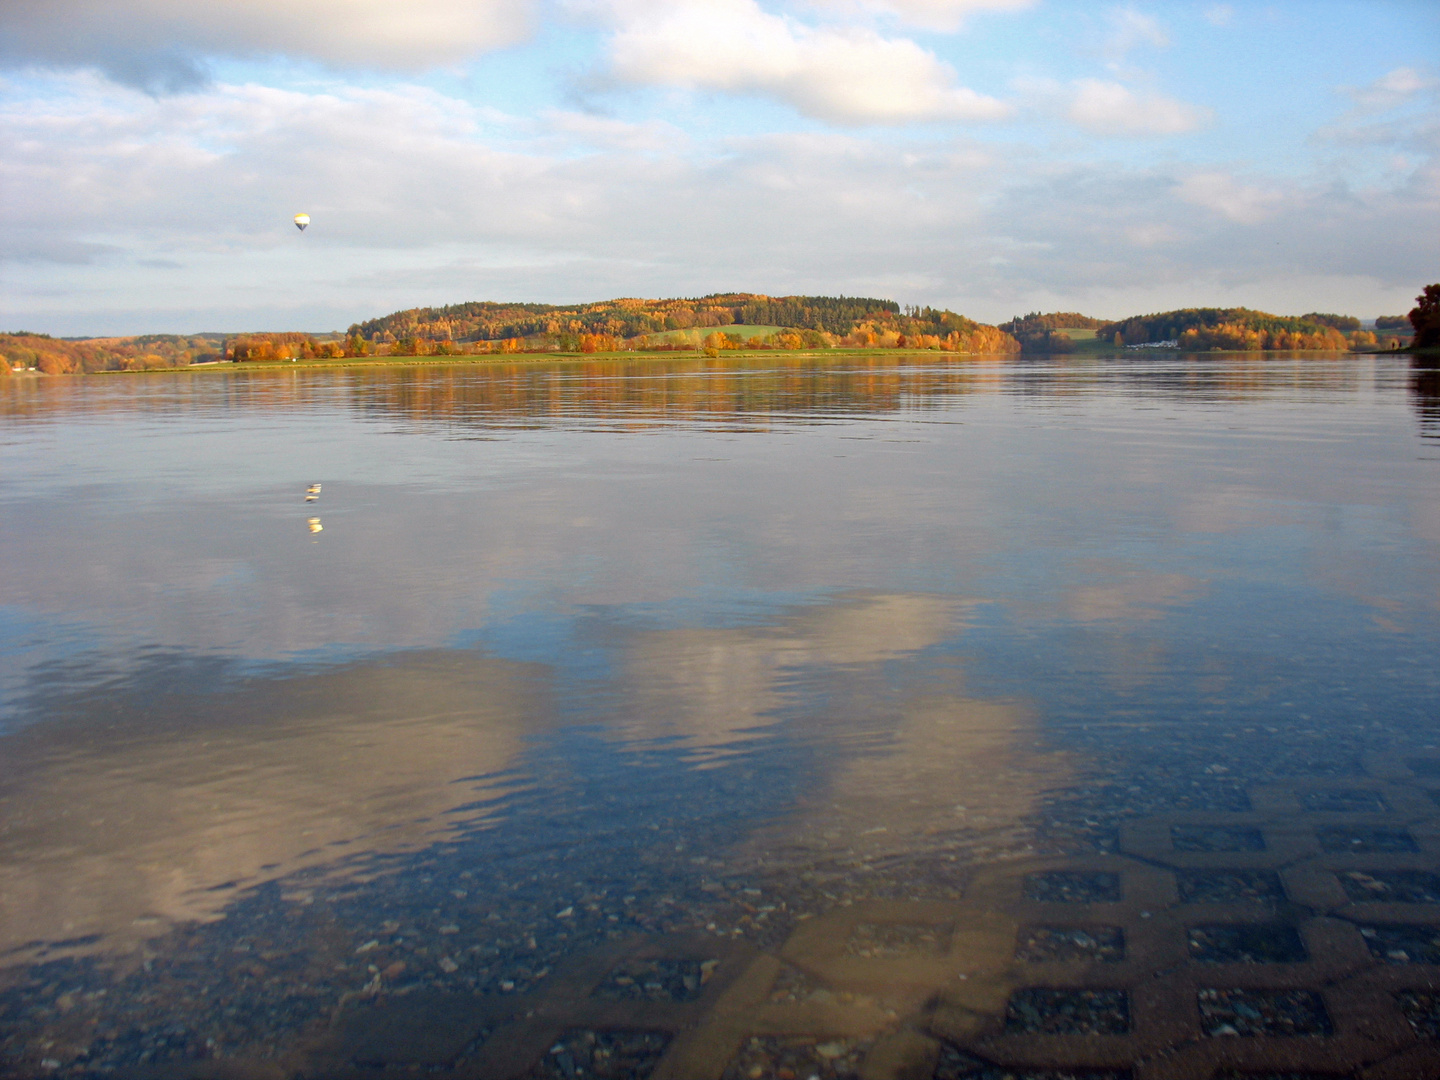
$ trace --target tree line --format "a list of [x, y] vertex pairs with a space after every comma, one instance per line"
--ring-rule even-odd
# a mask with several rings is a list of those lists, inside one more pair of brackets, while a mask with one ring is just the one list
[[[837, 296], [768, 296], [763, 294], [727, 293], [694, 298], [622, 299], [570, 306], [481, 302], [405, 310], [353, 325], [347, 333], [381, 351], [399, 354], [529, 352], [681, 351], [696, 348], [715, 353], [731, 348], [796, 350], [841, 347], [899, 347], [961, 352], [1014, 352], [1019, 346], [1010, 335], [947, 310], [920, 306], [904, 308], [890, 299]], [[764, 335], [724, 333], [729, 326], [780, 328]]]
[[[701, 352], [714, 356], [737, 349], [797, 351], [834, 348], [919, 349], [969, 354], [1073, 351], [1077, 345], [1066, 331], [1092, 329], [1102, 345], [1119, 346], [1174, 342], [1181, 350], [1341, 350], [1382, 344], [1352, 316], [1313, 312], [1293, 318], [1245, 308], [1190, 308], [1108, 321], [1073, 312], [1029, 313], [992, 327], [945, 309], [909, 307], [878, 298], [725, 293], [686, 299], [621, 299], [574, 306], [481, 302], [407, 310], [353, 325], [345, 336], [274, 332], [227, 335], [157, 335], [69, 340], [24, 331], [0, 334], [0, 379], [26, 367], [53, 374], [149, 369], [223, 360], [246, 362], [386, 356], [504, 355], [531, 352]], [[1415, 347], [1440, 348], [1440, 284], [1426, 286], [1408, 317], [1384, 316], [1375, 322], [1380, 332], [1399, 330], [1402, 321], [1413, 327]], [[725, 327], [779, 328], [746, 334]]]
[[[727, 293], [694, 298], [650, 299], [625, 298], [570, 306], [537, 304], [482, 302], [409, 309], [353, 325], [349, 332], [373, 341], [395, 341], [411, 338], [468, 342], [514, 338], [558, 340], [567, 336], [605, 334], [622, 341], [671, 331], [722, 327], [730, 325], [776, 326], [845, 335], [864, 323], [889, 323], [902, 316], [899, 304], [891, 300], [861, 297], [797, 296], [772, 297], [761, 294]], [[935, 322], [930, 309], [914, 309], [906, 318]]]
[[70, 374], [174, 367], [223, 359], [223, 338], [218, 335], [150, 335], [74, 340], [58, 339], [45, 334], [18, 331], [0, 334], [0, 377], [10, 376], [13, 368], [33, 368], [45, 374]]
[[[1342, 330], [1310, 316], [1290, 317], [1243, 308], [1188, 308], [1108, 322], [1097, 328], [1096, 335], [1118, 346], [1174, 341], [1183, 350], [1204, 350], [1217, 349], [1241, 351], [1276, 350], [1348, 350], [1352, 343]], [[1353, 322], [1355, 331], [1359, 329], [1359, 320], [1340, 316], [1323, 316], [1319, 318]]]

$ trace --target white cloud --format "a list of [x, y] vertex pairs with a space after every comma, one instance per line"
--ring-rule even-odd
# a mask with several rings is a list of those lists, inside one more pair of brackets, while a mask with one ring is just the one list
[[883, 124], [938, 120], [994, 120], [1008, 115], [1007, 104], [958, 85], [954, 70], [911, 40], [884, 37], [865, 29], [814, 28], [763, 11], [753, 0], [694, 0], [688, 3], [637, 12], [610, 40], [610, 74], [621, 82], [774, 97], [815, 118], [842, 124]]
[[662, 121], [638, 123], [567, 110], [551, 110], [541, 116], [542, 127], [559, 137], [588, 147], [639, 152], [654, 152], [688, 145], [688, 136], [682, 130]]
[[[1012, 142], [990, 148], [966, 139], [827, 132], [670, 141], [667, 130], [554, 112], [532, 120], [498, 117], [467, 101], [415, 87], [338, 87], [325, 94], [223, 83], [194, 94], [152, 98], [84, 73], [27, 80], [32, 97], [15, 92], [0, 118], [0, 252], [32, 261], [3, 273], [0, 322], [62, 333], [338, 326], [408, 306], [479, 299], [574, 300], [626, 295], [697, 295], [726, 288], [893, 296], [905, 302], [939, 303], [990, 320], [1033, 309], [1090, 310], [1116, 315], [1221, 299], [1280, 310], [1314, 310], [1310, 296], [1385, 293], [1394, 281], [1405, 299], [1432, 265], [1437, 216], [1433, 170], [1427, 187], [1405, 179], [1368, 192], [1197, 168], [1194, 176], [1103, 160], [1069, 165]], [[288, 222], [301, 209], [315, 222], [302, 237]], [[1358, 313], [1394, 309], [1378, 301]]]
[[1254, 225], [1266, 220], [1279, 209], [1284, 197], [1279, 191], [1241, 183], [1228, 173], [1218, 172], [1207, 172], [1190, 175], [1178, 184], [1178, 194], [1182, 200], [1211, 210], [1236, 223]]
[[399, 70], [417, 70], [458, 61], [477, 53], [515, 43], [528, 34], [532, 0], [175, 0], [6, 0], [0, 7], [0, 59], [8, 63], [94, 67], [123, 82], [149, 89], [178, 89], [203, 83], [203, 62], [206, 57], [284, 55], [313, 59], [330, 65]]
[[1424, 91], [1437, 86], [1437, 80], [1409, 67], [1399, 67], [1363, 87], [1345, 89], [1360, 107], [1368, 111], [1381, 111], [1402, 105]]
[[1198, 128], [1210, 120], [1211, 112], [1159, 94], [1139, 96], [1121, 84], [1093, 79], [1080, 79], [1075, 84], [1075, 94], [1068, 111], [1069, 118], [1084, 129], [1100, 134], [1133, 136], [1181, 134]]
[[1018, 11], [1032, 6], [1036, 0], [812, 0], [813, 7], [847, 13], [871, 13], [889, 16], [903, 23], [925, 29], [943, 32], [951, 32], [959, 29], [968, 15], [982, 10]]
[[1112, 32], [1106, 46], [1110, 52], [1122, 55], [1137, 47], [1146, 46], [1158, 48], [1168, 47], [1170, 41], [1159, 21], [1153, 17], [1129, 8], [1112, 10], [1109, 14], [1109, 20], [1112, 25]]

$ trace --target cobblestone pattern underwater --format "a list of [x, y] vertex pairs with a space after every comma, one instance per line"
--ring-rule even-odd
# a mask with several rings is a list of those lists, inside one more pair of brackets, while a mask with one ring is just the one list
[[424, 1077], [489, 1080], [525, 1077], [612, 1080], [950, 1080], [1209, 1080], [1220, 1077], [1361, 1077], [1373, 1080], [1418, 1080], [1440, 1076], [1440, 783], [1433, 760], [1370, 757], [1361, 776], [1251, 786], [1246, 810], [1156, 814], [1121, 823], [1115, 851], [1031, 857], [980, 872], [957, 899], [871, 899], [803, 917], [776, 944], [698, 933], [633, 934], [579, 951], [512, 992], [452, 992], [421, 984], [391, 991], [377, 974], [373, 992], [345, 998], [331, 1015], [316, 1017], [304, 1042], [265, 1057], [155, 1060], [118, 1071], [13, 1054], [0, 1071], [14, 1077], [46, 1075], [225, 1080]]

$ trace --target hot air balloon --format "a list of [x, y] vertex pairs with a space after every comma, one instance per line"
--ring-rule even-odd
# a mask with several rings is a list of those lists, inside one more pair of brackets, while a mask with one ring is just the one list
[[297, 228], [303, 232], [310, 222], [309, 214], [301, 213], [294, 216], [294, 222]]

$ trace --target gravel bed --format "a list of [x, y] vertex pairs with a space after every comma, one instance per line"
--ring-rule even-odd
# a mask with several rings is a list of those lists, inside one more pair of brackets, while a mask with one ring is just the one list
[[1372, 955], [1390, 964], [1440, 964], [1440, 926], [1396, 925], [1372, 925], [1360, 927], [1360, 931]]
[[1001, 1066], [967, 1053], [947, 1043], [943, 1044], [932, 1080], [1131, 1080], [1132, 1073], [1127, 1069], [1072, 1067], [1052, 1068], [1016, 1068]]
[[650, 1031], [573, 1029], [566, 1032], [528, 1074], [536, 1080], [643, 1080], [653, 1072], [671, 1039], [669, 1033]]
[[1358, 870], [1339, 873], [1338, 878], [1351, 901], [1429, 904], [1440, 904], [1440, 874], [1426, 871], [1406, 870]]
[[1180, 852], [1236, 852], [1265, 850], [1265, 842], [1261, 831], [1253, 827], [1235, 826], [1178, 825], [1171, 828], [1173, 849]]
[[[362, 1006], [415, 993], [503, 998], [541, 989], [563, 961], [613, 942], [667, 933], [704, 934], [773, 949], [788, 936], [794, 919], [785, 899], [771, 895], [753, 871], [735, 870], [701, 853], [725, 850], [736, 826], [687, 789], [683, 798], [663, 790], [671, 769], [646, 772], [650, 785], [608, 786], [602, 771], [581, 776], [590, 789], [543, 787], [506, 798], [514, 827], [461, 829], [419, 852], [359, 855], [232, 893], [221, 920], [176, 927], [152, 938], [135, 957], [57, 957], [10, 970], [0, 993], [0, 1075], [63, 1077], [126, 1076], [139, 1068], [211, 1060], [276, 1061], [326, 1035], [332, 1019]], [[784, 777], [736, 770], [721, 782], [745, 792]], [[660, 977], [662, 992], [682, 992], [689, 970]]]
[[1243, 1036], [1322, 1036], [1331, 1034], [1333, 1028], [1320, 995], [1310, 990], [1204, 989], [1197, 993], [1203, 1031], [1210, 1037]]
[[1286, 896], [1280, 877], [1274, 870], [1219, 869], [1215, 870], [1180, 870], [1175, 873], [1181, 903], [1228, 903], [1248, 901], [1283, 901]]
[[749, 1038], [723, 1073], [723, 1080], [849, 1080], [859, 1076], [861, 1062], [874, 1041], [870, 1039], [818, 1039], [807, 1037], [766, 1036]]
[[1390, 808], [1381, 794], [1377, 791], [1365, 789], [1334, 789], [1303, 792], [1300, 802], [1306, 811], [1340, 813], [1375, 813], [1388, 812]]
[[884, 924], [860, 923], [854, 928], [846, 948], [847, 955], [866, 958], [906, 958], [943, 956], [948, 950], [954, 927], [920, 924]]
[[671, 959], [652, 960], [630, 960], [618, 965], [594, 991], [592, 996], [612, 1000], [691, 1001], [700, 996], [702, 986], [709, 981], [719, 960]]
[[1420, 849], [1408, 831], [1396, 829], [1338, 826], [1327, 826], [1316, 830], [1316, 835], [1323, 850], [1327, 852], [1382, 853], [1413, 853]]
[[1060, 903], [1091, 903], [1118, 902], [1123, 899], [1120, 876], [1112, 872], [1050, 871], [1027, 875], [1024, 882], [1025, 898], [1034, 901]]
[[1007, 1004], [1005, 1028], [1008, 1033], [1041, 1034], [1126, 1034], [1130, 1029], [1129, 1000], [1125, 990], [1064, 989], [1032, 987], [1016, 991]]
[[1396, 995], [1397, 1002], [1416, 1034], [1424, 1038], [1440, 1039], [1440, 994], [1423, 991], [1403, 991]]
[[1110, 926], [1076, 927], [1046, 926], [1033, 926], [1022, 929], [1017, 940], [1016, 959], [1023, 962], [1056, 962], [1077, 961], [1118, 962], [1125, 958], [1125, 940], [1122, 928]]
[[1292, 963], [1304, 961], [1309, 957], [1304, 943], [1294, 926], [1283, 923], [1258, 923], [1254, 924], [1216, 924], [1191, 927], [1188, 931], [1188, 947], [1191, 960], [1209, 963]]

